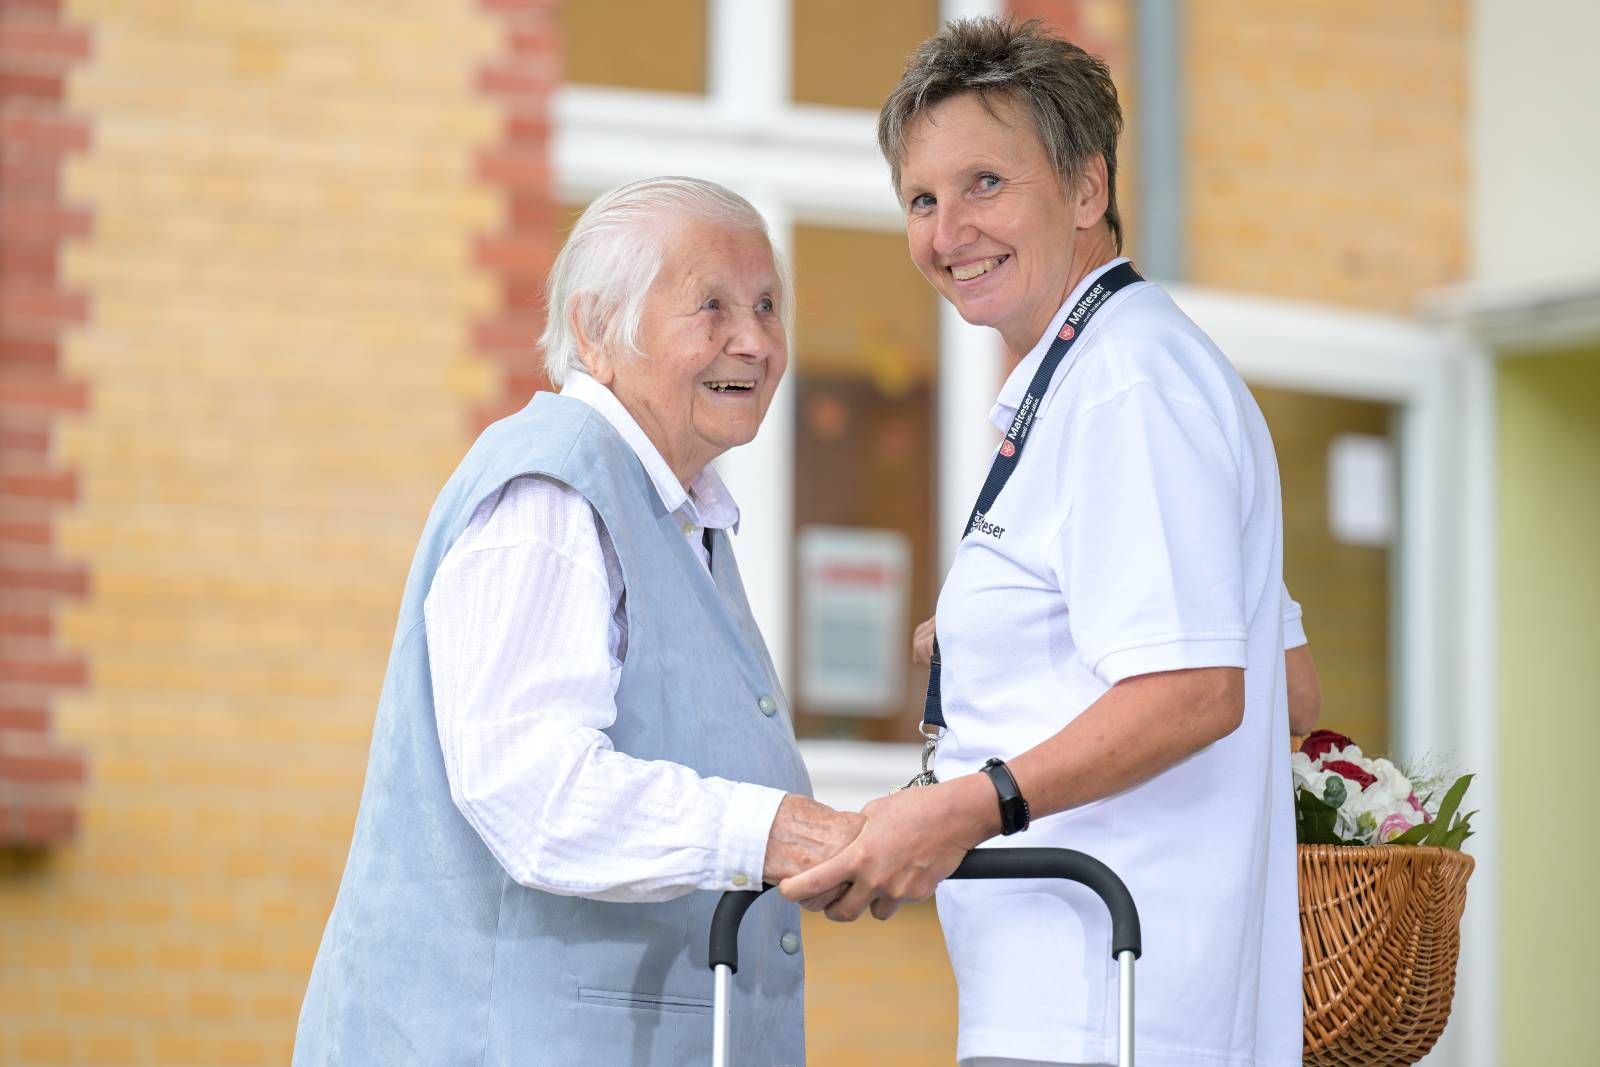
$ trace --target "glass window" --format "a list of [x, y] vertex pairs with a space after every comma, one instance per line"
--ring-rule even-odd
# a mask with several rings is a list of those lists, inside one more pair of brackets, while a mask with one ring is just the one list
[[707, 81], [707, 0], [571, 0], [560, 5], [565, 64], [565, 82], [645, 90], [705, 94]]
[[1271, 430], [1281, 474], [1284, 520], [1284, 576], [1291, 594], [1303, 606], [1310, 648], [1319, 670], [1323, 693], [1320, 725], [1349, 735], [1368, 752], [1387, 753], [1390, 742], [1390, 574], [1392, 536], [1382, 532], [1394, 523], [1396, 495], [1392, 465], [1386, 470], [1374, 451], [1391, 453], [1393, 408], [1387, 404], [1252, 386]]
[[[936, 0], [876, 0], [872, 4], [853, 0], [806, 0], [793, 4], [793, 98], [795, 102], [877, 110], [902, 73], [910, 52], [939, 27], [939, 5]], [[841, 40], [848, 40], [848, 61], [841, 60]]]
[[910, 665], [910, 633], [917, 622], [931, 615], [938, 590], [935, 500], [938, 336], [936, 296], [910, 263], [902, 235], [800, 226], [795, 233], [795, 258], [799, 282], [796, 351], [793, 370], [796, 390], [795, 493], [795, 701], [801, 734], [883, 740], [912, 740], [921, 709], [925, 672]]

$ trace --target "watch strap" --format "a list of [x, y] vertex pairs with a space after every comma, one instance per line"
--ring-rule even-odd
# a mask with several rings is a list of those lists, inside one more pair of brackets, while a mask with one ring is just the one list
[[990, 779], [998, 794], [1002, 835], [1007, 836], [1026, 830], [1030, 821], [1030, 809], [1010, 770], [1000, 758], [991, 758], [982, 766], [982, 772]]

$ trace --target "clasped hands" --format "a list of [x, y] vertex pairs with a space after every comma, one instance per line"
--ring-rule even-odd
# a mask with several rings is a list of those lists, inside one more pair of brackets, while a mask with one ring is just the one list
[[841, 812], [812, 799], [790, 794], [781, 804], [769, 836], [764, 871], [764, 880], [777, 884], [781, 894], [811, 911], [823, 911], [832, 921], [853, 921], [869, 910], [879, 920], [890, 918], [901, 904], [925, 900], [956, 867], [969, 850], [998, 831], [998, 810], [992, 786], [980, 775], [969, 775], [931, 786], [903, 790], [871, 801], [860, 813]]

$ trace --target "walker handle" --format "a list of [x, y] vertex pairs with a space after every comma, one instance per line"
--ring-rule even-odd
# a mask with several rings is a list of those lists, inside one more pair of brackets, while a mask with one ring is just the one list
[[[955, 879], [1055, 878], [1082, 883], [1098, 895], [1107, 906], [1112, 920], [1112, 958], [1117, 958], [1123, 951], [1131, 951], [1135, 959], [1142, 954], [1140, 924], [1133, 898], [1121, 879], [1101, 861], [1075, 850], [1052, 848], [991, 848], [971, 850], [949, 877]], [[738, 957], [737, 932], [744, 916], [752, 904], [771, 886], [758, 890], [724, 892], [715, 909], [710, 930], [709, 963], [712, 969], [725, 964], [736, 974]]]
[[758, 890], [726, 891], [721, 897], [714, 911], [710, 930], [709, 953], [709, 965], [713, 970], [722, 965], [728, 966], [731, 973], [738, 973], [738, 931], [744, 915], [755, 901], [773, 886], [769, 884]]
[[1082, 852], [1057, 848], [1008, 848], [977, 849], [971, 850], [949, 877], [955, 879], [1055, 878], [1083, 884], [1099, 896], [1109, 909], [1112, 923], [1111, 955], [1115, 960], [1123, 951], [1131, 951], [1135, 959], [1142, 955], [1140, 922], [1133, 898], [1123, 881], [1104, 863]]

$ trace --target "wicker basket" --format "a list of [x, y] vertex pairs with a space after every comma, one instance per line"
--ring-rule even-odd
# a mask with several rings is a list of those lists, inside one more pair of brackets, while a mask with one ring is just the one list
[[1304, 1061], [1307, 1067], [1361, 1067], [1415, 1063], [1433, 1047], [1448, 1019], [1454, 987], [1467, 880], [1475, 865], [1471, 856], [1436, 847], [1300, 845], [1299, 850], [1300, 917], [1304, 951]]

